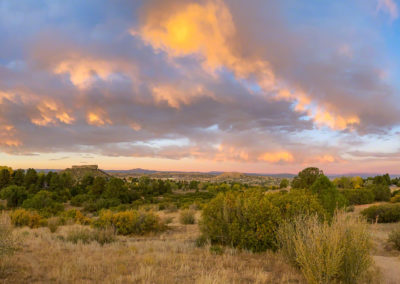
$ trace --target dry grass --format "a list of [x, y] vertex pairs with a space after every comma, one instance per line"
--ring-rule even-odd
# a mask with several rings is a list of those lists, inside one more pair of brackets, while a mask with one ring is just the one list
[[369, 275], [366, 275], [372, 264], [372, 259], [370, 255], [371, 242], [367, 224], [359, 218], [353, 216], [349, 216], [343, 212], [338, 212], [334, 217], [331, 223], [325, 222], [320, 222], [317, 216], [304, 216], [296, 218], [293, 222], [283, 225], [278, 232], [278, 237], [284, 254], [289, 260], [300, 268], [309, 283], [359, 283], [364, 280], [369, 281]]
[[60, 236], [66, 237], [71, 226], [60, 226], [56, 233], [52, 234], [47, 228], [34, 229], [24, 228], [17, 229], [18, 233], [23, 238], [23, 247], [15, 256], [19, 266], [17, 272], [9, 274], [4, 281], [8, 283], [175, 283], [305, 283], [300, 274], [283, 260], [281, 256], [270, 252], [258, 254], [228, 249], [221, 255], [216, 255], [210, 252], [210, 247], [196, 248], [195, 241], [199, 234], [198, 225], [180, 225], [179, 220], [179, 212], [168, 214], [162, 213], [162, 218], [173, 218], [173, 222], [169, 225], [172, 229], [161, 234], [136, 237], [118, 237], [116, 242], [102, 246], [95, 242], [88, 244], [64, 242]]

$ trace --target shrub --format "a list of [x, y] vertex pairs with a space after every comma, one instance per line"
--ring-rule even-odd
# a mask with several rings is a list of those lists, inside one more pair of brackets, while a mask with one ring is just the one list
[[101, 246], [107, 243], [111, 243], [115, 241], [115, 235], [113, 229], [109, 228], [99, 229], [92, 229], [85, 227], [75, 226], [67, 232], [66, 241], [72, 242], [72, 243], [76, 244], [80, 242], [84, 244], [90, 243], [94, 241], [98, 242]]
[[388, 242], [393, 245], [393, 246], [396, 250], [400, 250], [400, 227], [397, 227], [397, 228], [390, 232], [388, 238]]
[[108, 244], [106, 243], [111, 243], [115, 241], [115, 234], [114, 230], [110, 227], [106, 227], [108, 228], [98, 229], [94, 230], [92, 234], [92, 238], [101, 245]]
[[160, 218], [152, 212], [144, 212], [132, 210], [121, 212], [114, 213], [108, 209], [101, 211], [98, 219], [94, 222], [94, 226], [102, 228], [110, 227], [114, 228], [117, 234], [126, 235], [135, 234], [140, 235], [145, 234], [151, 232], [156, 232], [160, 231], [164, 229], [164, 224], [162, 224]]
[[181, 224], [195, 224], [195, 213], [194, 211], [189, 209], [184, 209], [186, 210], [181, 211], [180, 216], [180, 220]]
[[290, 192], [276, 193], [267, 195], [270, 200], [275, 206], [279, 208], [281, 216], [285, 219], [290, 219], [296, 216], [304, 214], [316, 214], [322, 218], [322, 217], [326, 215], [326, 212], [320, 203], [316, 195], [312, 194], [305, 190], [295, 190], [295, 189]]
[[389, 201], [391, 197], [391, 192], [389, 186], [384, 184], [374, 184], [369, 187], [371, 189], [375, 196], [375, 200], [378, 201]]
[[31, 228], [36, 228], [40, 226], [41, 222], [41, 218], [39, 214], [35, 212], [28, 211], [24, 209], [18, 209], [10, 213], [10, 216], [12, 224], [19, 227], [28, 226]]
[[352, 217], [348, 217], [343, 213], [339, 213], [334, 216], [331, 223], [320, 221], [317, 216], [299, 216], [292, 222], [286, 222], [279, 228], [278, 235], [278, 242], [284, 255], [288, 258], [290, 262], [300, 268], [308, 283], [357, 283], [360, 279], [368, 270], [372, 262], [369, 252], [371, 245], [370, 237], [368, 233], [367, 224], [358, 218]]
[[34, 209], [39, 211], [42, 215], [49, 216], [53, 215], [59, 212], [64, 210], [64, 206], [60, 203], [57, 202], [53, 200], [53, 196], [51, 192], [43, 190], [42, 190], [38, 192], [38, 193], [27, 199], [23, 202], [22, 207], [28, 209]]
[[117, 198], [110, 198], [108, 199], [100, 198], [95, 201], [93, 201], [85, 202], [84, 206], [84, 210], [90, 212], [94, 212], [99, 211], [102, 209], [107, 209], [113, 207], [115, 207], [121, 204], [121, 201]]
[[83, 203], [89, 201], [91, 197], [87, 194], [79, 194], [70, 199], [72, 200], [69, 202], [74, 206], [82, 206]]
[[204, 207], [202, 216], [201, 227], [202, 233], [214, 244], [230, 245], [231, 246], [256, 251], [263, 251], [267, 249], [276, 249], [275, 235], [275, 231], [281, 221], [280, 210], [260, 191], [250, 190], [245, 192], [228, 192], [219, 194]]
[[51, 233], [55, 233], [57, 230], [59, 226], [61, 221], [60, 218], [56, 217], [52, 217], [47, 220], [47, 226], [49, 229]]
[[396, 194], [398, 195], [394, 195], [390, 200], [391, 203], [399, 203], [400, 201], [400, 194]]
[[71, 221], [74, 223], [83, 225], [87, 225], [91, 224], [91, 219], [87, 217], [80, 211], [75, 209], [72, 209], [61, 213], [60, 217], [61, 219], [62, 224], [66, 224], [68, 222], [66, 221]]
[[72, 228], [67, 232], [66, 240], [75, 244], [76, 244], [79, 242], [86, 244], [90, 243], [93, 239], [92, 238], [92, 230], [89, 228], [82, 227], [78, 226], [76, 226]]
[[349, 202], [350, 205], [356, 205], [369, 204], [374, 202], [375, 198], [375, 196], [371, 188], [360, 188], [358, 189], [346, 189], [342, 191], [343, 194]]
[[379, 223], [387, 223], [396, 222], [400, 221], [400, 204], [396, 203], [394, 204], [387, 204], [377, 205], [371, 206], [361, 211], [361, 214], [367, 218], [368, 220], [373, 222], [376, 221]]

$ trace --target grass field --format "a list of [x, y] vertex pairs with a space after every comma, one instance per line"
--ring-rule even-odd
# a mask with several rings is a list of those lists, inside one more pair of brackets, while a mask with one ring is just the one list
[[158, 235], [152, 235], [141, 237], [124, 237], [118, 236], [116, 242], [102, 246], [95, 242], [88, 244], [65, 242], [61, 236], [66, 236], [69, 230], [77, 225], [61, 226], [55, 233], [51, 233], [48, 228], [31, 229], [27, 228], [17, 229], [13, 232], [20, 238], [22, 246], [12, 259], [12, 266], [7, 269], [6, 278], [1, 281], [7, 283], [305, 283], [300, 273], [284, 262], [280, 255], [270, 252], [257, 254], [231, 249], [226, 249], [220, 254], [211, 250], [209, 244], [201, 248], [196, 247], [195, 241], [199, 234], [198, 225], [180, 225], [179, 220], [179, 212], [165, 214], [161, 212], [162, 217], [170, 217], [174, 218], [169, 230]]
[[[300, 272], [288, 264], [280, 254], [271, 252], [255, 253], [228, 248], [212, 247], [208, 244], [202, 247], [196, 247], [196, 240], [200, 234], [198, 224], [182, 225], [179, 221], [179, 211], [169, 213], [162, 210], [156, 213], [163, 219], [172, 220], [165, 232], [143, 236], [117, 236], [114, 242], [102, 246], [94, 241], [87, 244], [80, 242], [75, 244], [66, 240], [70, 231], [85, 227], [80, 225], [69, 225], [61, 226], [53, 233], [46, 227], [31, 229], [27, 227], [14, 229], [13, 235], [18, 239], [19, 248], [12, 258], [3, 260], [0, 283], [306, 283]], [[400, 253], [387, 244], [388, 233], [400, 224], [370, 224], [369, 229], [373, 243], [372, 255], [375, 262], [367, 283], [400, 283]], [[356, 206], [354, 213], [347, 213], [358, 215], [360, 210], [371, 205]], [[196, 221], [200, 219], [200, 211], [196, 212]]]

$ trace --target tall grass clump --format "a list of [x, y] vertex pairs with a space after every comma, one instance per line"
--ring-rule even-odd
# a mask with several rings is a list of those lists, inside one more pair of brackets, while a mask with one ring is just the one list
[[400, 250], [400, 226], [399, 226], [393, 230], [389, 233], [388, 240], [389, 243], [393, 245], [393, 246], [396, 250]]
[[195, 213], [194, 211], [189, 209], [184, 209], [186, 210], [182, 210], [180, 214], [180, 223], [185, 225], [190, 224], [195, 224]]
[[367, 224], [359, 218], [347, 216], [341, 212], [336, 214], [330, 222], [321, 222], [317, 216], [299, 216], [290, 222], [286, 222], [278, 229], [278, 243], [283, 253], [291, 263], [298, 267], [302, 272], [308, 283], [357, 283], [366, 273], [372, 263], [371, 257], [369, 253], [371, 245], [370, 237], [367, 228]]
[[98, 242], [101, 245], [114, 242], [115, 240], [115, 234], [112, 228], [97, 229], [93, 229], [77, 225], [74, 226], [67, 232], [66, 241], [71, 242], [75, 244], [79, 243], [88, 244], [94, 241]]
[[18, 244], [16, 239], [13, 235], [12, 231], [13, 229], [10, 221], [10, 217], [5, 213], [1, 213], [0, 216], [0, 278], [4, 276], [8, 271], [11, 264], [10, 261], [10, 257], [14, 252], [17, 248]]

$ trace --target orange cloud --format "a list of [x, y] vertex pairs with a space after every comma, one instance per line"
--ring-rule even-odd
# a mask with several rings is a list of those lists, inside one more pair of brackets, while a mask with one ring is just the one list
[[9, 147], [17, 147], [22, 145], [22, 142], [18, 139], [15, 137], [17, 133], [16, 134], [16, 130], [14, 126], [7, 124], [1, 124], [1, 120], [0, 122], [0, 145], [6, 146]]
[[[163, 50], [173, 57], [195, 54], [201, 56], [205, 70], [212, 72], [221, 67], [226, 67], [233, 71], [236, 76], [241, 79], [248, 79], [254, 75], [258, 83], [267, 93], [276, 93], [276, 99], [284, 99], [295, 103], [295, 111], [304, 112], [319, 125], [325, 125], [337, 130], [342, 130], [360, 123], [359, 117], [355, 115], [344, 116], [324, 103], [320, 103], [316, 106], [312, 104], [312, 99], [310, 95], [300, 91], [290, 92], [285, 86], [284, 80], [278, 79], [268, 62], [253, 55], [249, 57], [243, 56], [233, 48], [237, 45], [234, 41], [236, 34], [236, 28], [231, 13], [222, 0], [210, 0], [201, 4], [197, 2], [187, 3], [172, 11], [166, 11], [162, 14], [150, 11], [145, 18], [144, 22], [138, 30], [131, 29], [132, 36], [140, 36], [143, 40], [157, 49]], [[167, 94], [156, 90], [157, 98], [166, 98], [171, 107], [177, 107], [182, 98], [179, 94], [171, 92]]]
[[197, 97], [206, 96], [215, 97], [211, 93], [207, 91], [201, 86], [196, 86], [188, 90], [181, 90], [175, 87], [177, 86], [164, 85], [156, 86], [152, 88], [153, 97], [157, 103], [167, 102], [168, 105], [174, 108], [180, 108], [180, 104], [190, 104], [191, 100]]
[[105, 81], [113, 72], [113, 66], [109, 62], [101, 60], [88, 59], [82, 58], [76, 58], [74, 59], [67, 59], [59, 63], [53, 70], [55, 74], [68, 74], [72, 83], [77, 87], [81, 89], [84, 89], [90, 86], [97, 76]]
[[87, 120], [88, 124], [96, 126], [103, 126], [107, 124], [112, 124], [112, 122], [108, 117], [105, 111], [101, 109], [96, 109], [98, 110], [91, 111], [87, 113]]
[[40, 117], [32, 118], [31, 121], [33, 123], [40, 126], [44, 126], [50, 124], [54, 124], [58, 122], [61, 122], [65, 124], [71, 124], [73, 123], [75, 119], [63, 109], [61, 105], [57, 103], [53, 100], [48, 99], [38, 104], [37, 108], [40, 113]]
[[294, 161], [294, 157], [293, 156], [290, 152], [282, 151], [280, 152], [267, 152], [260, 155], [258, 159], [261, 161], [270, 162], [270, 163], [285, 162], [292, 162]]
[[138, 131], [142, 129], [142, 127], [139, 123], [135, 122], [131, 122], [130, 125], [130, 126], [133, 130]]

